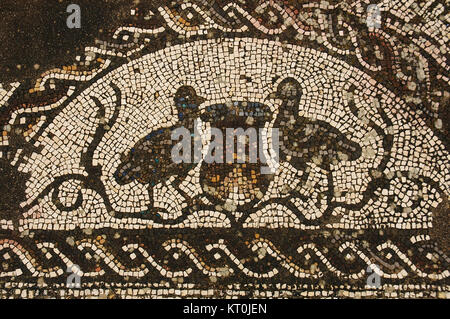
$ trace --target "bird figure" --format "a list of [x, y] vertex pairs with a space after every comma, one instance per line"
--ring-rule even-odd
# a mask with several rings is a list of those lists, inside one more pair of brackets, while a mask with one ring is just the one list
[[338, 162], [342, 160], [355, 160], [361, 155], [361, 147], [356, 143], [350, 140], [342, 133], [327, 122], [316, 119], [304, 117], [298, 115], [303, 90], [300, 84], [296, 79], [289, 77], [280, 82], [275, 93], [271, 97], [283, 100], [273, 127], [280, 129], [280, 159], [289, 161], [295, 168], [303, 170], [308, 162], [314, 158], [320, 167], [329, 171], [330, 164]]
[[174, 95], [174, 102], [177, 119], [177, 123], [173, 126], [165, 128], [159, 128], [152, 131], [139, 141], [125, 154], [121, 157], [121, 162], [114, 175], [117, 181], [121, 186], [136, 180], [141, 183], [153, 186], [173, 175], [184, 176], [194, 165], [193, 161], [177, 163], [173, 160], [171, 152], [173, 147], [178, 141], [171, 139], [173, 129], [184, 127], [189, 130], [193, 130], [194, 121], [199, 115], [200, 111], [198, 106], [206, 100], [198, 95], [192, 86], [181, 86]]

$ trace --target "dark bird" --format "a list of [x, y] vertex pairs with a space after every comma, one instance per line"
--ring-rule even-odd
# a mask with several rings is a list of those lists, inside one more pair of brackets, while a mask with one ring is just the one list
[[135, 144], [128, 152], [122, 156], [121, 163], [114, 174], [117, 182], [122, 185], [136, 180], [141, 183], [153, 186], [163, 180], [167, 179], [172, 175], [184, 176], [194, 165], [193, 161], [177, 163], [174, 162], [171, 155], [172, 149], [178, 141], [170, 139], [173, 129], [184, 127], [192, 132], [194, 121], [200, 114], [199, 105], [205, 101], [205, 99], [196, 94], [195, 90], [189, 86], [181, 86], [174, 95], [174, 102], [176, 113], [178, 120], [176, 124], [171, 127], [155, 129]]
[[328, 170], [331, 163], [335, 163], [346, 158], [349, 160], [355, 160], [361, 155], [361, 147], [356, 143], [350, 140], [342, 133], [327, 122], [298, 115], [302, 94], [302, 89], [300, 83], [295, 79], [290, 77], [285, 79], [279, 84], [275, 93], [272, 97], [283, 100], [273, 128], [280, 128], [280, 160], [286, 160], [290, 157], [289, 162], [298, 169], [304, 169], [306, 163], [312, 161], [312, 157], [318, 157], [321, 167]]

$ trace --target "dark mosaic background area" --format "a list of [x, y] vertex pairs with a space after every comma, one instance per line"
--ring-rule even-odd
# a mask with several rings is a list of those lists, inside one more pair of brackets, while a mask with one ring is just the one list
[[[129, 22], [130, 18], [129, 14], [133, 1], [117, 0], [113, 1], [101, 0], [92, 1], [86, 0], [77, 1], [39, 0], [25, 0], [21, 1], [3, 0], [0, 4], [0, 11], [2, 15], [0, 22], [0, 40], [2, 44], [0, 48], [0, 82], [12, 82], [17, 80], [21, 81], [31, 78], [35, 78], [44, 71], [74, 61], [76, 56], [82, 54], [86, 46], [93, 43], [95, 39], [104, 37], [116, 28]], [[66, 12], [67, 5], [77, 3], [82, 11], [82, 27], [70, 29], [66, 26], [66, 20], [70, 13]]]

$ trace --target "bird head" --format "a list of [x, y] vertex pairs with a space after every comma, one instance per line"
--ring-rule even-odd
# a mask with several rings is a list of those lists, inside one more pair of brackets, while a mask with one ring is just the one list
[[179, 118], [182, 119], [187, 116], [191, 116], [199, 114], [199, 107], [205, 100], [204, 98], [198, 95], [193, 87], [189, 86], [181, 86], [177, 91], [174, 97], [174, 101], [178, 114]]
[[269, 95], [267, 99], [279, 99], [283, 100], [284, 104], [289, 107], [293, 107], [297, 104], [301, 97], [302, 93], [302, 89], [299, 82], [295, 79], [291, 77], [287, 77], [280, 82], [277, 87], [276, 91]]

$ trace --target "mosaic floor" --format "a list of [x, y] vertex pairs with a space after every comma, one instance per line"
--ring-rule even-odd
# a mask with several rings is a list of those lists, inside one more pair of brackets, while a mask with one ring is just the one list
[[[372, 1], [137, 1], [126, 10], [130, 21], [86, 47], [83, 54], [28, 81], [5, 83], [0, 87], [0, 150], [2, 198], [0, 202], [0, 297], [27, 298], [112, 298], [175, 297], [227, 298], [244, 297], [273, 298], [450, 298], [449, 224], [450, 166], [449, 160], [450, 34], [448, 2], [442, 1]], [[255, 139], [249, 133], [242, 143], [222, 137], [239, 130], [258, 133]]]

